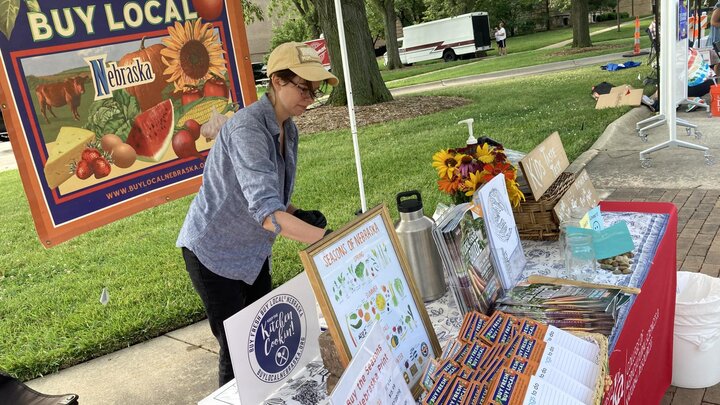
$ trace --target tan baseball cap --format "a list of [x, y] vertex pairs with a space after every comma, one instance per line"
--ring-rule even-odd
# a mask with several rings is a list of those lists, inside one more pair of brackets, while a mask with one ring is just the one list
[[319, 56], [315, 50], [306, 44], [297, 42], [288, 42], [280, 45], [273, 50], [269, 57], [267, 65], [267, 77], [278, 71], [288, 69], [303, 79], [314, 82], [321, 81], [325, 81], [332, 86], [338, 85], [338, 78], [325, 69], [322, 64]]

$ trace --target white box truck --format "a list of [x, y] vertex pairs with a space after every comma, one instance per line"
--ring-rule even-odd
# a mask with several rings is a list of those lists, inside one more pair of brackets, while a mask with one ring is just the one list
[[403, 35], [402, 44], [399, 49], [399, 55], [402, 63], [407, 65], [417, 62], [441, 58], [446, 61], [452, 61], [462, 56], [467, 55], [475, 56], [477, 52], [491, 50], [491, 39], [488, 12], [474, 12], [466, 14], [409, 26], [403, 28]]

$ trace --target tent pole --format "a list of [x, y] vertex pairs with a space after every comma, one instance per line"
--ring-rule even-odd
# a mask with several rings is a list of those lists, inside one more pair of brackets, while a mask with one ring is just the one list
[[364, 189], [363, 177], [359, 147], [356, 122], [351, 80], [344, 27], [341, 2], [340, 0], [334, 0], [340, 47], [346, 96], [351, 129], [358, 181], [362, 212], [367, 212], [367, 206]]

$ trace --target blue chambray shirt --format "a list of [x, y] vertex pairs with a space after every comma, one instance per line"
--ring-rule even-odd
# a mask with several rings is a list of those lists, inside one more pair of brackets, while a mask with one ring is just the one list
[[258, 276], [264, 262], [271, 254], [271, 249], [276, 235], [262, 227], [262, 223], [268, 215], [278, 210], [286, 211], [294, 186], [297, 161], [298, 135], [297, 127], [291, 119], [284, 121], [285, 147], [284, 159], [279, 153], [279, 136], [280, 131], [272, 105], [267, 96], [263, 96], [259, 101], [238, 111], [221, 129], [206, 161], [201, 188], [191, 204], [176, 243], [176, 247], [185, 247], [193, 252], [204, 266], [220, 276], [252, 284]]

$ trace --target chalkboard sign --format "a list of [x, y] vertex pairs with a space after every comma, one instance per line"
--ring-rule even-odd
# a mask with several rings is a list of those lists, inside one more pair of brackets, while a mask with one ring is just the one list
[[572, 185], [568, 189], [555, 206], [554, 211], [560, 222], [570, 218], [572, 210], [576, 208], [582, 208], [584, 212], [589, 210], [599, 203], [599, 198], [586, 170], [582, 170], [576, 178]]
[[400, 363], [403, 376], [415, 395], [419, 395], [421, 373], [428, 361], [440, 355], [441, 349], [420, 295], [414, 283], [407, 260], [401, 248], [387, 209], [383, 204], [370, 210], [329, 237], [300, 252], [305, 269], [323, 313], [343, 364], [347, 366], [374, 325], [380, 327], [393, 355]]
[[548, 188], [552, 185], [555, 180], [569, 165], [569, 161], [565, 152], [558, 132], [554, 132], [535, 148], [519, 161], [520, 166], [531, 190], [534, 198], [538, 200]]

